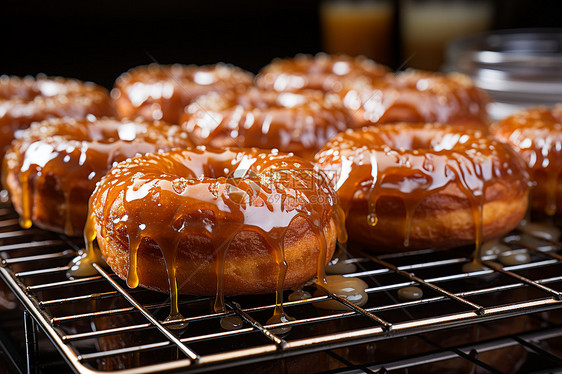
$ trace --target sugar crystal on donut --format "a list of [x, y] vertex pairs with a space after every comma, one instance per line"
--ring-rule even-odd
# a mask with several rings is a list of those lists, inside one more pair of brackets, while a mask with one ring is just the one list
[[173, 127], [165, 123], [140, 121], [118, 120], [108, 118], [100, 119], [90, 117], [84, 120], [64, 119], [55, 119], [33, 124], [30, 128], [19, 133], [6, 154], [3, 166], [3, 184], [8, 190], [15, 209], [20, 214], [22, 226], [28, 228], [32, 223], [40, 227], [74, 236], [81, 235], [87, 218], [88, 200], [96, 184], [113, 164], [138, 154], [187, 146], [191, 145], [178, 127]]
[[115, 109], [107, 91], [103, 88], [90, 82], [82, 82], [77, 80], [58, 77], [48, 77], [40, 73], [36, 78], [29, 76], [22, 78], [3, 75], [0, 78], [0, 130], [1, 134], [0, 141], [0, 158], [2, 158], [17, 130], [24, 129], [34, 122], [61, 117], [84, 119], [89, 115], [94, 115], [99, 117], [116, 115]]
[[368, 244], [370, 249], [397, 251], [408, 248], [448, 248], [482, 241], [503, 234], [516, 227], [525, 214], [529, 189], [529, 176], [523, 161], [509, 146], [479, 132], [461, 131], [439, 124], [388, 124], [344, 132], [333, 138], [315, 157], [319, 169], [335, 171], [336, 177], [333, 181], [346, 213], [346, 223], [351, 241]]
[[171, 123], [177, 124], [186, 106], [194, 102], [200, 96], [211, 92], [242, 91], [254, 83], [252, 74], [241, 69], [224, 63], [214, 65], [202, 66], [176, 64], [172, 65], [162, 65], [154, 64], [136, 67], [123, 74], [116, 80], [112, 95], [115, 100], [118, 112], [120, 116], [133, 118], [139, 116], [149, 120], [163, 120]]
[[559, 181], [562, 170], [562, 103], [553, 107], [536, 107], [519, 111], [496, 123], [492, 127], [493, 134], [499, 139], [511, 145], [526, 161], [531, 171], [532, 180], [535, 184], [531, 205], [532, 209], [536, 211], [541, 211], [551, 216], [559, 214], [562, 210], [562, 185]]
[[276, 315], [282, 316], [282, 290], [303, 284], [315, 276], [324, 279], [324, 267], [333, 254], [337, 236], [344, 242], [346, 237], [337, 196], [322, 173], [315, 171], [311, 163], [298, 157], [282, 153], [256, 149], [228, 149], [218, 150], [197, 148], [189, 150], [178, 150], [135, 157], [114, 167], [99, 183], [90, 201], [90, 215], [86, 237], [92, 240], [97, 234], [99, 247], [111, 268], [132, 287], [139, 285], [149, 288], [171, 293], [172, 303], [171, 318], [181, 316], [177, 306], [178, 293], [216, 296], [215, 311], [224, 311], [223, 295], [276, 292]]

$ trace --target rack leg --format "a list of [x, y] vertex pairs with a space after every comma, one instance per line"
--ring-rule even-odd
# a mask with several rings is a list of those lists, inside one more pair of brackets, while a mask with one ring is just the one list
[[25, 332], [26, 354], [27, 373], [32, 374], [38, 374], [38, 349], [37, 330], [36, 323], [31, 315], [26, 311], [24, 311], [24, 326]]

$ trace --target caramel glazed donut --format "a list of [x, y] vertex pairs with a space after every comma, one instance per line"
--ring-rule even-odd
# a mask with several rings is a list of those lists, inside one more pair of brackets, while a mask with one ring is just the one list
[[105, 89], [92, 83], [58, 77], [50, 78], [41, 74], [36, 77], [11, 77], [4, 75], [0, 76], [0, 160], [13, 139], [16, 130], [27, 128], [31, 123], [52, 118], [68, 117], [78, 119], [84, 119], [89, 113], [98, 117], [111, 116], [116, 114], [111, 98]]
[[42, 228], [71, 235], [81, 235], [87, 218], [88, 200], [96, 184], [111, 167], [113, 163], [124, 160], [137, 154], [190, 146], [187, 135], [178, 128], [164, 123], [107, 119], [98, 119], [92, 118], [83, 120], [55, 119], [33, 124], [30, 128], [19, 133], [6, 154], [3, 165], [2, 182], [9, 192], [13, 206], [21, 217], [20, 224], [27, 229], [32, 223]]
[[486, 93], [474, 85], [468, 76], [457, 73], [453, 73], [445, 75], [437, 73], [413, 70], [408, 70], [401, 73], [387, 75], [381, 79], [369, 81], [361, 80], [349, 81], [340, 94], [346, 107], [354, 114], [355, 122], [358, 127], [390, 123], [404, 122], [413, 123], [431, 123], [436, 122], [450, 125], [460, 128], [469, 128], [482, 131], [486, 134], [489, 121], [487, 106], [490, 100]]
[[281, 93], [252, 88], [243, 93], [237, 94], [232, 92], [223, 94], [213, 93], [200, 97], [197, 102], [187, 107], [185, 115], [181, 119], [181, 126], [190, 134], [190, 138], [197, 144], [218, 148], [227, 147], [256, 147], [266, 149], [275, 148], [283, 152], [290, 152], [307, 159], [312, 160], [316, 152], [332, 137], [350, 127], [352, 119], [337, 95], [313, 91], [302, 91], [298, 93]]
[[121, 75], [116, 81], [115, 86], [111, 93], [116, 102], [118, 114], [122, 117], [133, 118], [139, 116], [149, 120], [162, 120], [176, 125], [186, 106], [193, 102], [197, 97], [210, 92], [221, 92], [230, 91], [241, 92], [253, 84], [253, 75], [239, 68], [226, 64], [220, 63], [215, 65], [201, 66], [176, 64], [172, 65], [162, 65], [154, 64], [136, 67]]
[[481, 241], [507, 233], [518, 224], [526, 212], [529, 187], [529, 176], [524, 161], [507, 145], [477, 132], [461, 132], [439, 124], [392, 124], [347, 131], [330, 140], [316, 156], [317, 165], [331, 176], [346, 213], [346, 224], [351, 241], [374, 245], [377, 250], [399, 251], [407, 247], [414, 249], [431, 248], [443, 249]]
[[306, 55], [298, 55], [294, 58], [276, 59], [262, 69], [256, 79], [257, 86], [267, 90], [274, 90], [280, 92], [292, 92], [310, 89], [336, 93], [341, 91], [347, 82], [358, 81], [369, 81], [380, 78], [391, 72], [389, 68], [364, 57], [332, 56], [319, 52], [316, 56]]
[[224, 295], [269, 293], [299, 286], [323, 271], [333, 254], [338, 231], [342, 241], [346, 240], [342, 213], [336, 194], [323, 174], [314, 170], [312, 163], [292, 155], [256, 149], [207, 150], [200, 147], [189, 150], [179, 150], [136, 157], [120, 163], [110, 170], [97, 186], [90, 201], [90, 216], [85, 233], [90, 242], [97, 236], [100, 249], [110, 267], [133, 288], [140, 284], [147, 288], [172, 293], [172, 308], [178, 292], [194, 295], [217, 295], [217, 301]]
[[532, 180], [535, 184], [532, 193], [531, 208], [536, 211], [543, 211], [549, 215], [561, 214], [562, 210], [562, 184], [559, 179], [562, 172], [562, 103], [551, 108], [545, 107], [536, 107], [520, 111], [492, 125], [492, 133], [499, 139], [511, 145], [526, 161], [531, 171]]

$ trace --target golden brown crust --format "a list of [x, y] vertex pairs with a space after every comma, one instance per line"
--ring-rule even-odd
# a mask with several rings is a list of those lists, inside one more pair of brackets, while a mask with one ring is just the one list
[[[452, 185], [448, 188], [427, 198], [418, 205], [412, 220], [409, 235], [409, 249], [422, 249], [427, 248], [444, 249], [473, 244], [475, 240], [475, 223], [472, 209], [464, 194], [456, 186]], [[406, 211], [401, 200], [382, 196], [377, 203], [376, 209], [379, 220], [375, 226], [370, 226], [366, 218], [368, 213], [366, 196], [360, 192], [354, 199], [346, 224], [350, 240], [365, 245], [372, 249], [382, 251], [398, 251], [404, 249], [404, 242], [406, 219]], [[515, 189], [498, 182], [486, 189], [486, 202], [483, 206], [482, 237], [483, 241], [504, 235], [518, 225], [526, 213], [528, 202], [528, 192], [521, 194]]]

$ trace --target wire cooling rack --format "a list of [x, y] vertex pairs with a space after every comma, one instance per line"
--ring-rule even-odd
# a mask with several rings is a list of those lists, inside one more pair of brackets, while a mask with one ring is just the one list
[[[342, 304], [346, 301], [325, 291], [308, 288], [313, 296], [304, 300], [285, 302], [285, 311], [295, 320], [276, 324], [266, 324], [274, 309], [274, 295], [240, 296], [226, 299], [226, 313], [213, 313], [213, 298], [181, 296], [179, 304], [188, 326], [178, 331], [169, 329], [164, 320], [169, 309], [169, 301], [166, 295], [140, 288], [128, 289], [124, 282], [107, 269], [96, 265], [97, 275], [73, 280], [66, 277], [69, 262], [81, 247], [80, 243], [63, 236], [36, 229], [20, 230], [15, 212], [3, 205], [0, 209], [0, 275], [25, 308], [27, 331], [42, 330], [74, 371], [80, 373], [102, 372], [143, 373], [180, 370], [194, 372], [230, 368], [262, 361], [336, 349], [342, 347], [480, 323], [554, 309], [562, 307], [562, 257], [557, 253], [561, 243], [541, 241], [537, 245], [513, 246], [514, 251], [530, 254], [529, 262], [511, 266], [500, 266], [493, 255], [484, 257], [485, 270], [462, 272], [462, 265], [470, 261], [470, 247], [447, 251], [422, 251], [376, 256], [361, 251], [345, 262], [355, 265], [356, 271], [346, 275], [360, 278], [367, 283], [368, 303], [361, 307], [354, 306], [343, 311], [327, 311], [316, 308], [314, 304], [331, 299]], [[398, 289], [414, 285], [424, 290], [420, 300], [401, 301], [397, 296]], [[243, 326], [236, 330], [223, 330], [220, 326], [221, 317], [236, 315], [243, 319]], [[34, 342], [27, 339], [27, 353], [28, 369], [34, 356]], [[279, 335], [274, 332], [291, 327], [290, 333]], [[398, 360], [386, 364], [398, 367], [406, 364]]]

